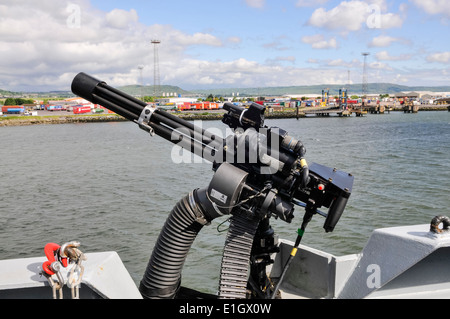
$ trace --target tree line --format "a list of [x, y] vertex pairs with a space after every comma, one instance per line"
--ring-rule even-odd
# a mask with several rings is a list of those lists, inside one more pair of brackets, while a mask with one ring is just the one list
[[4, 103], [5, 106], [21, 105], [26, 104], [33, 104], [35, 103], [33, 99], [15, 98], [7, 98]]

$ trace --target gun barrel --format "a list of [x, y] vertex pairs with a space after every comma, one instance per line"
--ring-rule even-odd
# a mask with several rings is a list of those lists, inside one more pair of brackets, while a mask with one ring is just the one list
[[73, 80], [71, 88], [73, 93], [93, 103], [101, 105], [124, 117], [129, 120], [133, 121], [138, 119], [142, 111], [146, 105], [146, 103], [124, 93], [109, 86], [103, 81], [97, 79], [82, 72], [77, 75]]
[[[207, 148], [209, 154], [223, 147], [223, 139], [189, 122], [160, 109], [156, 109], [153, 113], [148, 124], [154, 131], [158, 135], [169, 141], [176, 143], [182, 142], [182, 146], [194, 153], [202, 156]], [[103, 81], [97, 79], [85, 73], [81, 72], [74, 78], [71, 88], [73, 93], [95, 104], [99, 104], [103, 106], [133, 122], [138, 122], [141, 115], [147, 105], [146, 103], [108, 85]]]

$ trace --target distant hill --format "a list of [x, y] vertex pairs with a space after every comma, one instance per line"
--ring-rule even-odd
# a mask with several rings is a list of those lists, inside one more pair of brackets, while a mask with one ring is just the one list
[[[40, 98], [47, 97], [58, 97], [65, 98], [72, 97], [75, 95], [70, 91], [60, 91], [38, 92], [12, 92], [0, 89], [0, 96], [32, 96]], [[154, 92], [154, 86], [146, 86], [142, 87], [142, 92], [140, 85], [129, 85], [116, 88], [130, 95], [138, 97], [142, 94], [145, 96], [153, 96]], [[193, 94], [191, 92], [184, 90], [177, 86], [165, 85], [160, 85], [160, 92], [161, 96], [164, 92], [168, 96], [175, 93], [177, 97], [180, 94], [185, 96]]]
[[[307, 94], [321, 96], [323, 90], [329, 89], [329, 95], [337, 95], [342, 88], [347, 88], [349, 96], [362, 94], [362, 84], [340, 85], [334, 85], [324, 84], [322, 85], [300, 86], [266, 87], [252, 88], [227, 88], [205, 89], [199, 89], [187, 91], [177, 86], [165, 85], [160, 85], [160, 94], [172, 94], [186, 96], [201, 95], [206, 96], [210, 94], [221, 96], [231, 96], [239, 93], [239, 96], [279, 96], [287, 94], [294, 94], [298, 95]], [[450, 86], [407, 86], [389, 83], [368, 83], [368, 94], [393, 94], [401, 92], [421, 91], [440, 92], [450, 92]], [[36, 92], [13, 92], [0, 89], [0, 95], [20, 97], [20, 96], [39, 97], [60, 97], [65, 98], [74, 96], [72, 92], [68, 91]], [[145, 96], [153, 96], [154, 92], [154, 86], [129, 85], [116, 88], [128, 94], [138, 97], [142, 94]]]
[[[124, 86], [116, 88], [130, 95], [136, 96], [140, 96], [142, 94], [145, 96], [153, 96], [154, 92], [154, 86], [128, 85], [129, 86]], [[177, 97], [179, 94], [184, 95], [188, 95], [192, 93], [188, 91], [186, 91], [177, 86], [165, 85], [161, 85], [159, 90], [161, 95], [164, 93], [167, 95], [167, 94], [171, 94], [175, 93]]]
[[9, 91], [0, 89], [0, 96], [6, 96], [10, 97], [11, 96], [15, 96], [19, 94], [19, 93]]
[[[301, 86], [268, 87], [252, 88], [229, 88], [215, 89], [193, 90], [192, 93], [206, 94], [210, 94], [226, 96], [230, 96], [239, 92], [239, 96], [255, 96], [259, 95], [266, 96], [271, 96], [290, 94], [317, 94], [318, 97], [322, 94], [322, 90], [329, 90], [329, 95], [336, 95], [339, 93], [339, 89], [347, 88], [349, 96], [353, 94], [358, 95], [362, 94], [362, 84], [340, 85], [334, 85], [325, 84], [321, 85]], [[368, 94], [394, 94], [400, 92], [420, 91], [443, 92], [450, 92], [450, 86], [409, 86], [387, 83], [368, 83]]]

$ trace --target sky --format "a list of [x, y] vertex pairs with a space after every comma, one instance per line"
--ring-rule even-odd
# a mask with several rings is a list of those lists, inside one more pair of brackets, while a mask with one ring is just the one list
[[450, 1], [444, 0], [249, 0], [208, 1], [204, 0], [129, 0], [125, 1], [109, 0], [1, 0], [0, 5], [0, 89], [15, 91], [40, 91], [69, 90], [75, 74], [85, 72], [107, 82], [111, 87], [141, 83], [139, 66], [142, 70], [143, 85], [154, 84], [154, 47], [150, 42], [155, 39], [162, 41], [158, 46], [160, 83], [168, 85], [175, 85], [187, 90], [200, 89], [362, 83], [364, 52], [370, 53], [366, 59], [368, 83], [383, 82], [414, 86], [433, 86], [450, 85]]

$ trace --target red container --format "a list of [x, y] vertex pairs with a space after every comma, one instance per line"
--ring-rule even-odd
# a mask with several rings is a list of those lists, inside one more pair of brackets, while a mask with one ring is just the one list
[[2, 111], [3, 113], [7, 113], [8, 111], [8, 109], [24, 109], [24, 106], [10, 105], [6, 106], [2, 106]]
[[91, 108], [89, 107], [74, 107], [73, 109], [73, 113], [76, 114], [88, 113], [91, 112]]
[[179, 104], [178, 107], [179, 110], [190, 110], [191, 108], [191, 103], [187, 102], [183, 102], [183, 104]]

